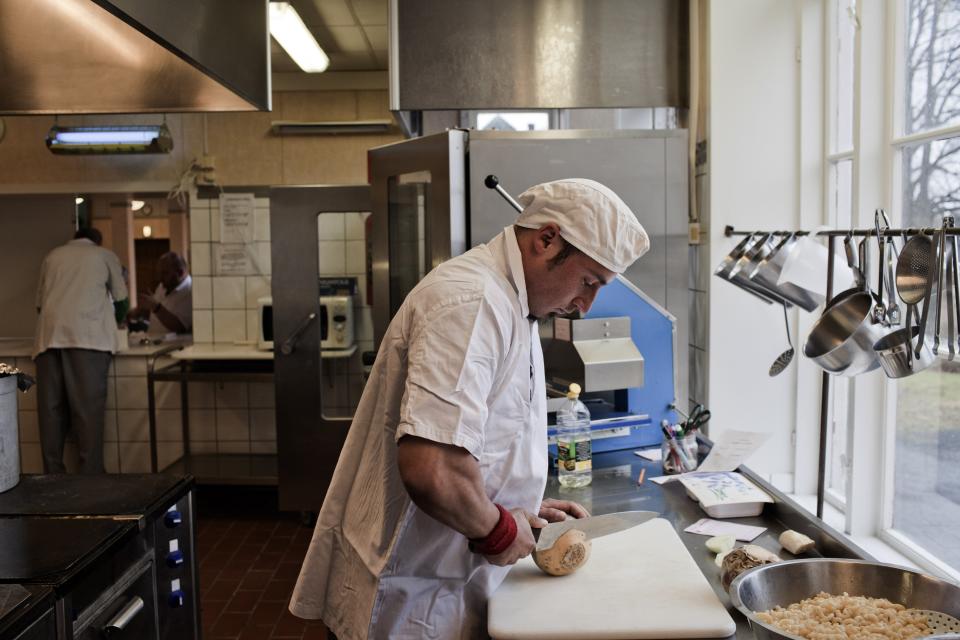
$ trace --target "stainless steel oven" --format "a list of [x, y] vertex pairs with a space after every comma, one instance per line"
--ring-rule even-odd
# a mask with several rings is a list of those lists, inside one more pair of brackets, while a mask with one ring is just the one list
[[198, 572], [192, 478], [157, 474], [90, 476], [24, 476], [18, 486], [0, 496], [0, 582], [49, 587], [53, 591], [57, 640], [88, 640], [110, 638], [145, 640], [195, 640], [200, 637]]

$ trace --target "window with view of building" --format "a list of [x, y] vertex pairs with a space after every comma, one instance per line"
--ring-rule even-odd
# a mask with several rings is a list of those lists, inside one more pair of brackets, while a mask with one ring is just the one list
[[[902, 207], [900, 225], [907, 227], [939, 227], [945, 215], [960, 216], [960, 60], [960, 3], [941, 0], [902, 0], [901, 52], [896, 93], [901, 118], [894, 125], [899, 134], [893, 141], [895, 156], [899, 161], [899, 198]], [[886, 519], [892, 534], [904, 544], [913, 546], [960, 572], [960, 359], [950, 358], [944, 345], [936, 363], [923, 373], [900, 380], [896, 385], [895, 435], [893, 439], [892, 504]], [[945, 303], [942, 336], [948, 336], [947, 311]], [[948, 242], [948, 258], [952, 257], [952, 242]], [[939, 300], [935, 290], [933, 304]]]

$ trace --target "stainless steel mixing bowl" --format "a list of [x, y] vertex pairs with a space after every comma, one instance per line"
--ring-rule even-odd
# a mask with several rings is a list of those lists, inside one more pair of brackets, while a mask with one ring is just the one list
[[754, 634], [758, 640], [789, 638], [795, 640], [799, 637], [779, 630], [758, 620], [754, 614], [779, 606], [784, 607], [815, 595], [821, 591], [836, 595], [846, 592], [851, 595], [885, 598], [912, 608], [937, 611], [960, 619], [960, 586], [940, 579], [899, 566], [859, 560], [810, 558], [768, 564], [747, 571], [736, 578], [730, 586], [729, 593], [733, 605], [748, 618]]

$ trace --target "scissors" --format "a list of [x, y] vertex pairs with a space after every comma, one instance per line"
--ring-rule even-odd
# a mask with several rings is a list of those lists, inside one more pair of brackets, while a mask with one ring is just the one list
[[693, 430], [698, 430], [706, 424], [710, 420], [711, 414], [709, 410], [704, 408], [702, 404], [697, 404], [691, 412], [684, 424], [684, 431], [688, 433]]

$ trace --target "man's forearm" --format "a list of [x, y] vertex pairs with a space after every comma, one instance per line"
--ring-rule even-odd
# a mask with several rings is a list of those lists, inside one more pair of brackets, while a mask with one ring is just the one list
[[496, 525], [499, 520], [499, 511], [485, 493], [479, 466], [470, 453], [459, 447], [444, 445], [416, 437], [406, 436], [398, 444], [397, 459], [401, 477], [407, 490], [415, 504], [428, 515], [470, 538], [480, 538], [486, 536]]
[[164, 325], [169, 330], [176, 333], [186, 333], [186, 327], [178, 317], [164, 307], [163, 307], [162, 303], [157, 305], [157, 306], [153, 312]]

